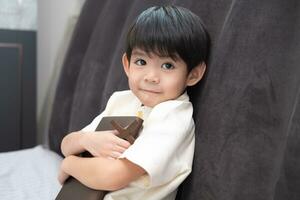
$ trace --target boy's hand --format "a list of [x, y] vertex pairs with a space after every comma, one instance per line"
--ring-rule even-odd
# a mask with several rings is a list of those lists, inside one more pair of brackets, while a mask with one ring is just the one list
[[97, 157], [101, 156], [115, 159], [119, 157], [130, 145], [131, 144], [127, 141], [116, 136], [119, 133], [115, 130], [110, 130], [112, 131], [101, 131], [86, 133], [83, 136], [80, 142], [84, 149], [85, 149], [90, 152], [93, 156]]
[[60, 170], [58, 176], [58, 181], [59, 181], [62, 186], [67, 179], [68, 179], [69, 175], [66, 173], [60, 168]]

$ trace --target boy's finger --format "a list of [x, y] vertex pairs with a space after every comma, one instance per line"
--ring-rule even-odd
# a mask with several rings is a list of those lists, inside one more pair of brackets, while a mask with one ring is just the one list
[[116, 130], [111, 130], [110, 132], [114, 134], [114, 135], [118, 135], [120, 133]]
[[119, 158], [117, 157], [121, 156], [121, 153], [114, 151], [111, 152], [111, 157], [115, 158]]
[[117, 138], [117, 145], [121, 146], [122, 147], [127, 149], [131, 144], [127, 141], [123, 139], [119, 138]]
[[113, 150], [118, 152], [122, 153], [128, 148], [121, 147], [123, 146], [115, 145], [113, 149]]
[[116, 130], [107, 130], [105, 131], [96, 131], [93, 133], [99, 134], [103, 134], [104, 133], [108, 134], [109, 133], [114, 133], [112, 134], [116, 135], [120, 133]]

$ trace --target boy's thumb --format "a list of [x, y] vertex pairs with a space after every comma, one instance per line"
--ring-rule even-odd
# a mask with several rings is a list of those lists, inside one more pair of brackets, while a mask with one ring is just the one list
[[112, 132], [114, 135], [118, 135], [120, 133], [116, 130], [112, 130]]

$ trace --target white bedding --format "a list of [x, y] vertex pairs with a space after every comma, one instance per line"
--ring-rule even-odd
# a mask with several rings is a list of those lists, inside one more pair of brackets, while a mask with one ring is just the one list
[[14, 151], [10, 152], [0, 153], [0, 200], [45, 200], [49, 199], [54, 200], [61, 187], [57, 179], [57, 175], [60, 164], [62, 158], [55, 153], [39, 145], [33, 148], [18, 151]]

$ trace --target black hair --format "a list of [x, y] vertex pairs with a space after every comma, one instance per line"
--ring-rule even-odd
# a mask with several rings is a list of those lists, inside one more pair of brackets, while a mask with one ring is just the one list
[[203, 23], [199, 17], [186, 8], [175, 6], [154, 6], [156, 7], [151, 7], [141, 13], [130, 28], [127, 35], [126, 50], [127, 59], [130, 60], [132, 51], [135, 48], [139, 48], [148, 53], [154, 53], [159, 56], [166, 57], [170, 57], [174, 59], [178, 58], [178, 55], [186, 64], [189, 71], [201, 63], [207, 61], [209, 50], [209, 36]]

